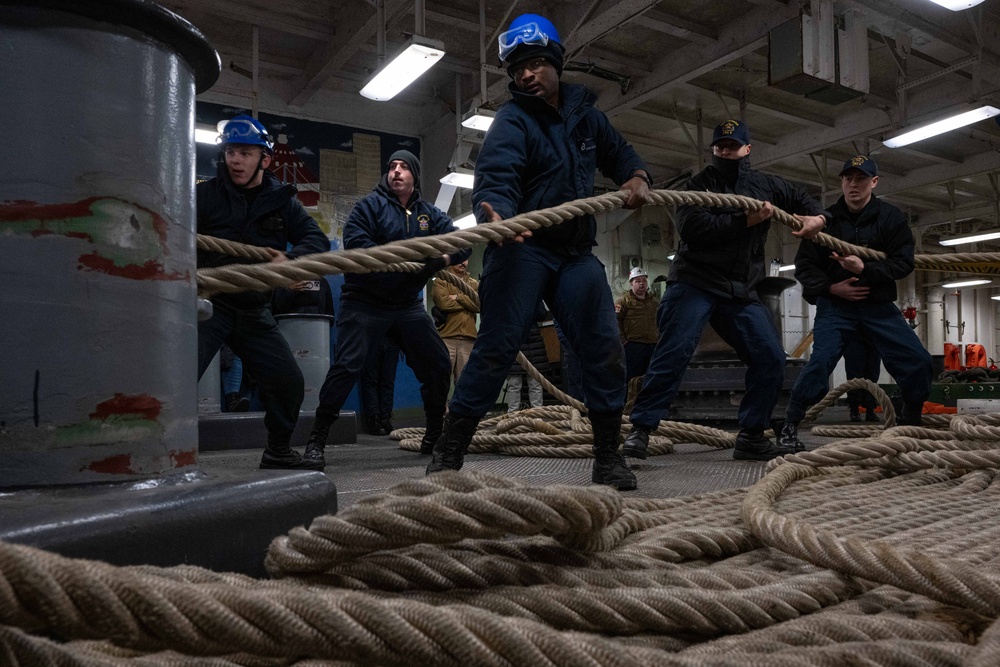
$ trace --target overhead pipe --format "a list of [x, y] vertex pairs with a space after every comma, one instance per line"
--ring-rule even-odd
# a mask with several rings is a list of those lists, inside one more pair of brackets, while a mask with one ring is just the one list
[[425, 0], [415, 0], [414, 14], [415, 18], [415, 34], [422, 36], [426, 36], [426, 21]]
[[377, 69], [381, 68], [385, 61], [386, 57], [386, 31], [385, 0], [376, 0], [377, 28]]
[[940, 286], [933, 286], [928, 290], [927, 303], [927, 349], [933, 355], [943, 355], [945, 339], [944, 320], [945, 320], [944, 303], [945, 289]]

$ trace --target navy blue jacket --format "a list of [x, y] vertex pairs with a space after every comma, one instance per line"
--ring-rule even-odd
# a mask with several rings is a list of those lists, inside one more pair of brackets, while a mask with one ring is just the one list
[[[419, 191], [415, 189], [406, 207], [402, 206], [383, 176], [377, 187], [354, 206], [344, 226], [343, 237], [345, 249], [369, 248], [400, 240], [449, 233], [457, 230], [450, 218], [435, 206], [421, 199]], [[342, 292], [343, 298], [360, 299], [384, 307], [404, 307], [419, 301], [421, 291], [436, 268], [432, 265], [423, 273], [384, 272], [361, 274], [346, 274]], [[471, 255], [471, 248], [449, 253], [451, 264], [462, 262]]]
[[[757, 300], [756, 286], [766, 275], [764, 265], [765, 247], [770, 220], [747, 228], [746, 212], [737, 207], [678, 206], [677, 226], [680, 242], [668, 280], [692, 285], [717, 296], [746, 300]], [[793, 214], [829, 216], [816, 201], [803, 190], [780, 178], [751, 169], [748, 158], [739, 159], [729, 179], [715, 164], [708, 166], [689, 180], [685, 190], [745, 195], [764, 201]]]
[[891, 303], [897, 299], [896, 281], [906, 277], [914, 270], [914, 240], [905, 215], [900, 209], [873, 196], [856, 221], [852, 221], [843, 197], [829, 209], [833, 220], [824, 231], [837, 238], [852, 244], [886, 252], [886, 260], [864, 260], [864, 268], [860, 276], [849, 272], [832, 258], [832, 250], [811, 241], [804, 241], [800, 244], [795, 261], [796, 266], [795, 277], [803, 285], [803, 298], [814, 305], [818, 296], [827, 296], [839, 303], [851, 303], [829, 294], [829, 285], [854, 277], [859, 279], [855, 286], [871, 288], [865, 303]]
[[[242, 191], [232, 183], [224, 164], [220, 160], [217, 176], [196, 185], [197, 211], [197, 233], [246, 244], [272, 248], [282, 251], [291, 259], [309, 254], [330, 251], [329, 240], [296, 198], [297, 189], [291, 185], [285, 185], [269, 170], [263, 170], [263, 189], [249, 206]], [[216, 267], [233, 264], [258, 263], [253, 260], [213, 252], [197, 250], [197, 266], [201, 268]], [[235, 307], [260, 307], [269, 302], [271, 297], [269, 292], [218, 295], [212, 299], [226, 301]], [[293, 247], [286, 251], [289, 242]]]
[[[619, 185], [630, 179], [636, 170], [648, 170], [634, 150], [612, 126], [606, 115], [593, 106], [597, 97], [583, 85], [560, 83], [560, 107], [559, 112], [541, 98], [520, 92], [511, 82], [510, 87], [513, 98], [499, 109], [477, 160], [472, 200], [479, 222], [486, 221], [479, 204], [487, 201], [503, 219], [526, 212], [555, 206], [593, 195], [595, 168]], [[596, 243], [596, 221], [591, 214], [548, 227], [536, 229], [526, 243], [545, 247], [566, 255], [587, 254]]]

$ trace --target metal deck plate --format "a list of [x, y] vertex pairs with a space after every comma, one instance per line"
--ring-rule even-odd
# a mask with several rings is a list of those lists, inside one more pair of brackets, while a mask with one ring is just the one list
[[[673, 454], [652, 457], [645, 460], [627, 459], [637, 476], [639, 488], [626, 494], [630, 497], [678, 497], [752, 485], [765, 475], [766, 462], [733, 461], [731, 452], [702, 445], [681, 443]], [[403, 480], [422, 478], [430, 457], [399, 449], [398, 442], [385, 437], [357, 434], [357, 443], [329, 446], [326, 451], [328, 465], [325, 472], [337, 484], [339, 508], [347, 507], [357, 499], [386, 491]], [[486, 471], [518, 478], [535, 485], [567, 484], [590, 485], [592, 459], [572, 459], [513, 457], [494, 454], [473, 454], [466, 457], [465, 469]], [[198, 465], [204, 470], [223, 469], [255, 469], [260, 458], [261, 449], [220, 452], [201, 452]], [[821, 417], [821, 423], [846, 423], [846, 408], [838, 407], [830, 410]], [[834, 440], [815, 436], [806, 430], [799, 434], [810, 448]], [[730, 425], [726, 430], [735, 431]]]

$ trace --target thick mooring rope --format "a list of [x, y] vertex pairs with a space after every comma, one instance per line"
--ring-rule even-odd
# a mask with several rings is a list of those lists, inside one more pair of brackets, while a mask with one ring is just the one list
[[898, 436], [893, 428], [872, 439], [842, 441], [772, 463], [771, 470], [755, 487], [667, 499], [625, 497], [606, 487], [539, 487], [490, 474], [446, 472], [406, 482], [275, 540], [266, 556], [271, 582], [190, 567], [123, 567], [66, 558], [32, 548], [0, 543], [0, 660], [5, 665], [402, 665], [670, 665], [681, 666], [1000, 665], [1000, 453], [996, 448], [1000, 418], [955, 417], [941, 439]]
[[[364, 273], [378, 271], [416, 271], [422, 268], [416, 261], [449, 253], [481, 243], [508, 240], [528, 230], [556, 224], [584, 215], [614, 210], [624, 205], [627, 196], [619, 191], [569, 202], [552, 208], [520, 214], [499, 222], [482, 224], [447, 234], [401, 240], [367, 249], [356, 249], [314, 254], [286, 262], [249, 265], [234, 265], [198, 271], [198, 290], [204, 297], [216, 293], [266, 289], [336, 273]], [[649, 204], [662, 206], [691, 205], [719, 207], [738, 207], [750, 212], [761, 209], [763, 202], [746, 196], [693, 191], [651, 190]], [[919, 255], [915, 257], [916, 268], [930, 270], [1000, 274], [1000, 253], [964, 253], [944, 255]], [[885, 259], [883, 252], [851, 244], [821, 232], [814, 241], [843, 254], [852, 254], [867, 259]], [[199, 236], [199, 248], [267, 261], [271, 256], [257, 255], [221, 239], [208, 240]], [[775, 207], [772, 219], [795, 230], [801, 229], [801, 223], [792, 215]]]

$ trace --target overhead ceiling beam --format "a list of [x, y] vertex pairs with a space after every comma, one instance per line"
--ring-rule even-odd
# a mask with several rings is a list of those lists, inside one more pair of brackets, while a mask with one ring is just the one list
[[[865, 107], [838, 118], [835, 128], [809, 128], [784, 136], [777, 145], [758, 152], [757, 165], [763, 166], [805, 153], [811, 153], [870, 137], [878, 137], [897, 128], [890, 116], [884, 109]], [[908, 105], [911, 118], [919, 118], [938, 110], [953, 100], [961, 99], [968, 86], [959, 82], [946, 81], [935, 87], [922, 89], [911, 96]]]
[[470, 18], [471, 14], [460, 16], [449, 10], [445, 12], [442, 8], [432, 9], [428, 7], [425, 10], [426, 20], [438, 23], [468, 31], [478, 33], [479, 29], [479, 24], [477, 19]]
[[650, 60], [627, 56], [594, 46], [590, 46], [586, 53], [567, 60], [577, 62], [591, 62], [610, 69], [625, 70], [620, 72], [627, 76], [638, 74], [649, 74], [652, 70], [652, 64]]
[[[261, 53], [259, 59], [260, 68], [287, 75], [299, 75], [303, 70], [303, 64], [299, 61], [279, 54], [267, 53]], [[235, 61], [248, 69], [252, 58], [249, 48], [245, 45], [234, 45], [213, 41], [213, 44], [219, 53], [224, 71], [230, 68], [230, 63]]]
[[719, 32], [719, 40], [700, 49], [682, 48], [665, 55], [652, 74], [636, 81], [629, 93], [613, 95], [601, 100], [601, 105], [609, 116], [613, 116], [662, 94], [666, 90], [685, 83], [725, 63], [736, 59], [766, 44], [769, 31], [784, 22], [798, 16], [800, 11], [798, 3], [792, 2], [787, 5], [757, 7], [738, 19], [726, 25]]
[[619, 29], [631, 21], [647, 12], [658, 4], [661, 0], [620, 0], [616, 4], [586, 23], [579, 27], [565, 45], [567, 52], [567, 56], [571, 56], [592, 43], [599, 40], [608, 34]]
[[[963, 15], [934, 5], [921, 3], [920, 13], [911, 10], [899, 2], [891, 0], [848, 0], [850, 4], [862, 7], [876, 20], [907, 25], [925, 34], [966, 54], [976, 54], [979, 48], [973, 35], [966, 36], [966, 25]], [[982, 69], [982, 78], [994, 82], [1000, 82], [1000, 56], [989, 46], [984, 46], [981, 52], [983, 63], [989, 66]], [[987, 39], [985, 45], [991, 45], [996, 43]]]
[[717, 34], [712, 30], [698, 24], [672, 16], [660, 11], [652, 10], [634, 20], [637, 25], [696, 44], [707, 45], [717, 41]]
[[935, 39], [967, 53], [973, 53], [975, 44], [963, 35], [950, 29], [949, 25], [957, 13], [935, 6], [925, 4], [919, 15], [897, 2], [890, 0], [850, 0], [850, 4], [854, 4], [876, 14], [883, 18], [899, 22], [912, 27]]
[[[629, 109], [629, 117], [637, 117], [653, 123], [657, 123], [668, 130], [675, 121], [672, 116], [673, 110], [665, 110], [662, 115], [641, 109]], [[698, 124], [696, 114], [677, 108], [677, 115], [680, 121], [697, 128]], [[767, 144], [774, 145], [778, 140], [771, 136], [754, 133], [753, 140], [755, 144]], [[714, 129], [719, 119], [703, 117], [701, 124], [703, 128], [710, 130]]]
[[[344, 11], [344, 20], [340, 23], [337, 35], [323, 47], [314, 52], [306, 66], [305, 70], [295, 83], [292, 89], [296, 91], [288, 101], [289, 106], [298, 107], [304, 106], [332, 75], [343, 68], [347, 61], [370, 39], [374, 36], [378, 27], [377, 16], [373, 13], [355, 11]], [[409, 7], [411, 3], [407, 0], [386, 0], [385, 9], [388, 24], [396, 14]]]
[[[772, 117], [802, 125], [818, 127], [834, 127], [834, 121], [827, 117], [800, 109], [793, 110], [776, 104], [768, 98], [768, 93], [755, 90], [744, 91], [747, 109]], [[740, 99], [740, 91], [735, 91], [718, 87], [711, 89], [703, 88], [695, 84], [687, 83], [678, 88], [698, 93], [706, 93], [722, 95], [739, 103]]]
[[697, 159], [697, 153], [692, 146], [683, 144], [678, 144], [660, 139], [656, 137], [640, 135], [633, 132], [623, 133], [623, 137], [638, 150], [640, 148], [649, 149], [655, 151], [661, 151], [684, 156], [693, 159]]
[[931, 159], [940, 162], [946, 162], [954, 164], [961, 164], [964, 159], [961, 155], [938, 149], [933, 149], [924, 147], [920, 148], [914, 148], [910, 146], [905, 146], [893, 149], [893, 152], [901, 153], [927, 159]]
[[268, 29], [321, 41], [329, 40], [334, 34], [336, 29], [332, 23], [319, 19], [298, 16], [285, 11], [277, 12], [256, 9], [250, 5], [232, 0], [212, 0], [204, 3], [194, 0], [174, 0], [176, 1], [160, 3], [181, 15], [187, 17], [200, 13], [211, 15], [234, 21], [261, 26]]
[[903, 177], [888, 177], [880, 181], [879, 188], [883, 193], [889, 193], [921, 188], [961, 178], [973, 176], [996, 169], [998, 162], [996, 151], [988, 151], [965, 159], [962, 163], [950, 166], [934, 165], [910, 171]]
[[997, 206], [993, 203], [982, 203], [957, 207], [951, 210], [939, 210], [919, 214], [918, 219], [914, 224], [914, 228], [925, 228], [957, 221], [976, 219], [994, 218]]

